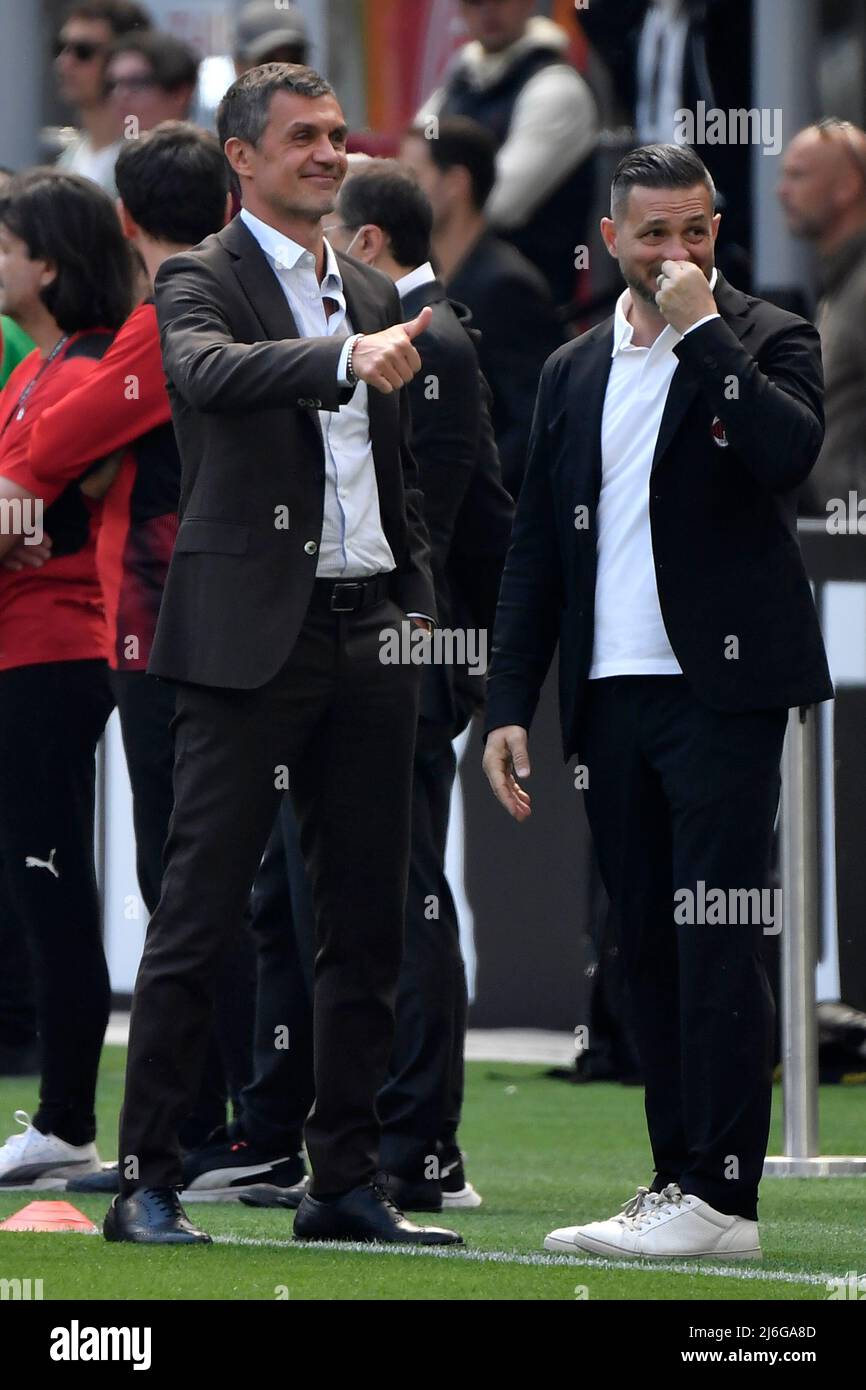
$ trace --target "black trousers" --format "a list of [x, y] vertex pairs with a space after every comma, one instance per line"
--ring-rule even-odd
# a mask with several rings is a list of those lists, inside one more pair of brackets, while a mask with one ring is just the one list
[[424, 1177], [431, 1157], [454, 1154], [463, 1098], [463, 1064], [467, 1009], [467, 990], [455, 905], [444, 870], [450, 801], [456, 769], [451, 726], [420, 720], [414, 762], [412, 810], [412, 833], [405, 947], [398, 992], [395, 1037], [387, 1081], [378, 1099], [382, 1128], [381, 1165], [386, 1170], [417, 1181]]
[[110, 677], [120, 720], [122, 737], [132, 793], [133, 821], [136, 846], [136, 870], [142, 897], [149, 913], [153, 913], [159, 900], [162, 875], [162, 858], [173, 802], [174, 745], [170, 727], [175, 713], [175, 687], [150, 676], [146, 672], [111, 670]]
[[37, 1044], [37, 1022], [31, 962], [24, 931], [17, 919], [11, 902], [3, 887], [3, 875], [0, 871], [0, 1057], [12, 1059], [17, 1053], [22, 1055]]
[[303, 1138], [303, 1127], [314, 1098], [313, 1020], [315, 940], [315, 915], [291, 800], [284, 795], [251, 896], [251, 931], [256, 947], [257, 975], [253, 1077], [240, 1096], [239, 1116], [244, 1136], [256, 1147], [283, 1157], [299, 1151]]
[[[741, 714], [719, 714], [696, 701], [683, 677], [647, 676], [590, 681], [579, 732], [580, 760], [588, 767], [587, 809], [602, 874], [617, 920], [634, 1028], [645, 1085], [645, 1105], [658, 1189], [673, 1181], [722, 1212], [756, 1219], [758, 1186], [766, 1151], [770, 1118], [774, 1006], [762, 958], [763, 932], [778, 925], [754, 918], [735, 891], [769, 887], [773, 829], [780, 787], [779, 767], [787, 717], [785, 709]], [[727, 905], [720, 923], [699, 905], [712, 890], [722, 890]]]
[[[404, 950], [399, 979], [394, 1042], [386, 1081], [377, 1101], [382, 1128], [380, 1167], [418, 1181], [424, 1177], [430, 1157], [447, 1160], [455, 1154], [463, 1097], [463, 1059], [467, 1009], [467, 992], [456, 911], [444, 869], [450, 798], [456, 769], [451, 727], [420, 719], [413, 766], [411, 846]], [[314, 941], [314, 915], [291, 802], [284, 799], [252, 893], [252, 928], [258, 951], [255, 1075], [240, 1097], [243, 1134], [266, 1152], [288, 1154], [300, 1147], [304, 1119], [313, 1101], [312, 1013]]]
[[99, 1060], [110, 1008], [110, 985], [103, 947], [94, 860], [95, 750], [113, 705], [105, 661], [86, 660], [39, 664], [0, 672], [0, 874], [15, 917], [25, 936], [32, 962], [42, 1063], [39, 1106], [32, 1120], [37, 1128], [79, 1146], [93, 1140], [96, 1132], [95, 1091]]
[[125, 1095], [120, 1128], [121, 1189], [178, 1185], [182, 1178], [177, 1133], [200, 1081], [220, 951], [228, 931], [236, 930], [274, 822], [287, 771], [316, 914], [314, 1038], [316, 1100], [305, 1130], [314, 1193], [341, 1192], [369, 1179], [377, 1169], [379, 1133], [374, 1100], [386, 1073], [393, 1033], [393, 1008], [401, 954], [408, 866], [412, 755], [416, 728], [420, 667], [381, 663], [379, 631], [405, 619], [396, 604], [387, 600], [353, 615], [310, 611], [286, 666], [262, 688], [248, 691], [179, 686], [175, 721], [175, 801], [166, 848], [162, 896], [150, 923], [133, 999]]

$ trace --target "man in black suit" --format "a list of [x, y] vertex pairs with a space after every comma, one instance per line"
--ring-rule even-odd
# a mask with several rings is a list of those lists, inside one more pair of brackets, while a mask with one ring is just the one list
[[796, 541], [796, 493], [816, 459], [823, 435], [822, 380], [817, 332], [802, 320], [735, 290], [713, 268], [718, 223], [709, 174], [692, 150], [665, 144], [637, 150], [620, 162], [612, 186], [612, 213], [600, 229], [628, 284], [613, 317], [552, 356], [541, 378], [527, 473], [500, 595], [489, 680], [485, 769], [498, 799], [519, 822], [529, 816], [527, 731], [557, 642], [563, 746], [566, 759], [575, 754], [601, 870], [616, 915], [646, 1093], [646, 1110], [656, 1177], [612, 1220], [556, 1230], [546, 1248], [617, 1255], [760, 1257], [756, 1200], [770, 1123], [773, 1005], [761, 959], [761, 931], [779, 931], [778, 902], [767, 886], [787, 709], [833, 697], [813, 600]]
[[493, 396], [492, 417], [505, 486], [516, 499], [523, 479], [533, 408], [541, 370], [546, 359], [565, 339], [548, 287], [538, 269], [513, 246], [488, 229], [483, 210], [496, 176], [496, 142], [488, 130], [464, 116], [441, 119], [435, 139], [426, 139], [424, 129], [412, 129], [403, 139], [400, 160], [411, 170], [431, 202], [434, 217], [433, 248], [438, 271], [450, 298], [469, 307], [474, 327], [480, 331], [479, 359]]
[[347, 165], [345, 119], [329, 84], [307, 67], [275, 63], [252, 69], [230, 86], [217, 113], [220, 140], [241, 188], [242, 212], [221, 232], [162, 266], [155, 283], [164, 359], [183, 468], [178, 535], [149, 670], [177, 682], [175, 804], [166, 847], [162, 898], [151, 921], [134, 995], [120, 1145], [120, 1193], [105, 1219], [107, 1239], [173, 1243], [207, 1242], [180, 1207], [177, 1126], [192, 1101], [204, 1056], [215, 966], [224, 937], [239, 923], [284, 788], [291, 790], [316, 911], [315, 1103], [305, 1130], [314, 1179], [295, 1220], [295, 1238], [454, 1243], [455, 1233], [410, 1225], [376, 1183], [378, 1131], [374, 1102], [390, 1057], [407, 879], [411, 774], [419, 685], [418, 667], [383, 663], [380, 633], [414, 615], [428, 631], [436, 610], [415, 467], [408, 445], [407, 384], [422, 365], [412, 342], [431, 315], [402, 324], [398, 296], [386, 278], [335, 255], [323, 236], [322, 217], [332, 212]]
[[405, 951], [398, 992], [396, 1033], [387, 1082], [377, 1102], [383, 1127], [380, 1160], [394, 1200], [412, 1210], [478, 1206], [482, 1200], [466, 1177], [456, 1135], [462, 1108], [467, 995], [457, 915], [445, 869], [449, 808], [457, 768], [453, 740], [465, 729], [482, 696], [487, 637], [495, 612], [495, 602], [477, 604], [478, 591], [462, 562], [470, 550], [474, 568], [495, 565], [500, 577], [510, 535], [514, 507], [502, 484], [487, 402], [489, 391], [481, 374], [465, 308], [451, 304], [430, 263], [432, 207], [416, 181], [393, 160], [374, 160], [360, 166], [344, 183], [337, 209], [337, 221], [327, 229], [337, 247], [385, 273], [396, 284], [405, 317], [416, 316], [430, 305], [433, 318], [416, 342], [424, 367], [406, 388], [411, 402], [413, 452], [418, 462], [425, 518], [430, 535], [437, 608], [442, 630], [471, 640], [474, 650], [443, 652], [443, 660], [425, 668], [414, 764], [412, 826]]

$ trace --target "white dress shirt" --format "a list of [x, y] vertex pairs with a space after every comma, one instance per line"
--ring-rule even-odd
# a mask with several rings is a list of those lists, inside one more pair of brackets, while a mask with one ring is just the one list
[[[319, 411], [325, 459], [325, 489], [323, 522], [316, 573], [318, 578], [355, 579], [395, 569], [395, 560], [383, 530], [369, 427], [367, 384], [359, 381], [349, 402], [335, 412]], [[346, 362], [352, 333], [339, 266], [330, 244], [325, 240], [325, 275], [319, 284], [314, 254], [243, 208], [239, 215], [260, 246], [280, 283], [301, 337], [340, 337], [347, 340], [338, 367], [338, 378], [346, 385]], [[328, 318], [323, 299], [332, 300], [338, 307]]]
[[409, 293], [423, 285], [436, 281], [436, 275], [431, 263], [428, 261], [400, 278], [395, 282], [396, 288], [401, 299], [405, 298]]
[[[632, 301], [629, 289], [616, 302], [611, 370], [606, 391], [602, 422], [602, 481], [597, 514], [597, 562], [594, 639], [589, 680], [622, 675], [681, 675], [681, 668], [669, 642], [660, 607], [653, 554], [649, 510], [649, 485], [652, 462], [671, 381], [679, 363], [672, 350], [684, 335], [668, 324], [650, 348], [632, 346], [633, 328], [626, 315]], [[705, 316], [686, 331], [691, 332], [719, 314]], [[714, 268], [709, 287], [715, 288], [717, 273]]]

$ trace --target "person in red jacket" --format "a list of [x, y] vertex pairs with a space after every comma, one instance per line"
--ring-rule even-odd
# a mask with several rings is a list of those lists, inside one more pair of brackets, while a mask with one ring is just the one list
[[[105, 612], [94, 559], [100, 505], [61, 477], [46, 483], [34, 477], [28, 461], [29, 438], [41, 413], [92, 372], [132, 305], [132, 261], [110, 199], [93, 182], [58, 170], [35, 169], [14, 177], [0, 195], [0, 307], [29, 334], [37, 346], [15, 369], [0, 396], [0, 559], [15, 550], [18, 568], [0, 570], [0, 875], [33, 960], [41, 1054], [40, 1100], [32, 1124], [24, 1111], [15, 1112], [22, 1129], [0, 1147], [0, 1187], [62, 1186], [68, 1176], [97, 1169], [94, 1104], [97, 1070], [110, 1002], [94, 865], [95, 748], [113, 704], [107, 677]], [[40, 569], [25, 561], [46, 535], [51, 537], [52, 562]]]
[[[178, 522], [180, 467], [162, 361], [154, 302], [151, 296], [137, 306], [88, 380], [43, 414], [32, 432], [28, 460], [35, 476], [47, 483], [76, 481], [100, 458], [112, 459], [95, 481], [106, 497], [95, 559], [106, 607], [110, 677], [119, 715], [132, 788], [139, 885], [147, 908], [152, 911], [159, 897], [162, 851], [172, 804], [173, 753], [167, 729], [174, 712], [174, 688], [145, 674]], [[227, 219], [228, 182], [225, 161], [214, 137], [187, 123], [171, 121], [123, 147], [116, 168], [122, 230], [140, 253], [151, 282], [163, 261], [222, 227]]]
[[[118, 710], [132, 793], [138, 883], [147, 912], [153, 911], [159, 898], [163, 850], [173, 803], [173, 684], [148, 676], [146, 669], [177, 527], [181, 469], [172, 424], [154, 305], [150, 296], [134, 310], [93, 374], [41, 417], [30, 441], [29, 460], [36, 477], [48, 480], [81, 478], [99, 457], [111, 460], [84, 484], [104, 492], [103, 519], [97, 543], [96, 561], [107, 612], [109, 675]], [[122, 228], [140, 255], [151, 282], [163, 261], [224, 226], [228, 216], [228, 170], [215, 137], [186, 122], [170, 121], [124, 147], [116, 167]], [[255, 974], [251, 940], [243, 933], [228, 952], [221, 971], [210, 1052], [198, 1100], [180, 1134], [189, 1174], [212, 1132], [225, 1124], [227, 1094], [235, 1101], [251, 1070]], [[117, 1171], [109, 1168], [71, 1181], [71, 1191], [116, 1191]]]

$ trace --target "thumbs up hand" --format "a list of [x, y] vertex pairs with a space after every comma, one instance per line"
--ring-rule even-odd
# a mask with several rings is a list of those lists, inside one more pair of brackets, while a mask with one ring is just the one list
[[352, 356], [352, 368], [356, 377], [384, 394], [389, 394], [410, 382], [421, 368], [421, 359], [412, 341], [426, 330], [432, 318], [432, 309], [427, 305], [416, 318], [374, 334], [364, 335], [357, 341]]

